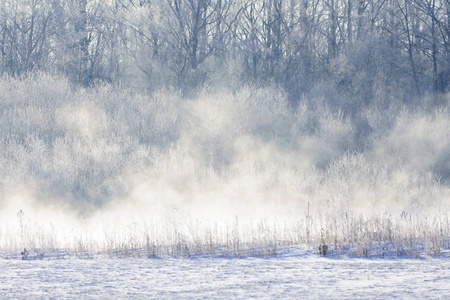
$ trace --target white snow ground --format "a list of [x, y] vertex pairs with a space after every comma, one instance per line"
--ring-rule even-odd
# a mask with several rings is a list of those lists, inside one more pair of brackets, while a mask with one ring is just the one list
[[352, 299], [360, 298], [375, 299], [450, 299], [450, 260], [447, 255], [436, 259], [428, 257], [419, 259], [409, 258], [382, 259], [332, 258], [308, 254], [301, 250], [292, 249], [277, 257], [271, 258], [228, 258], [212, 257], [174, 258], [151, 259], [145, 258], [129, 258], [119, 259], [98, 257], [91, 259], [68, 258], [64, 259], [37, 259], [33, 260], [9, 259], [0, 259], [0, 299], [141, 299], [156, 298], [199, 299], [224, 298], [251, 298]]

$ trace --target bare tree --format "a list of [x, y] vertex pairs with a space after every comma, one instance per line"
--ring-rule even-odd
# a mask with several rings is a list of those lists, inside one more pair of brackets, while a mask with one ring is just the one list
[[50, 36], [53, 34], [52, 21], [53, 14], [49, 4], [42, 0], [34, 0], [20, 1], [12, 0], [0, 2], [2, 8], [1, 19], [1, 40], [0, 44], [1, 50], [1, 71], [14, 75], [20, 75], [32, 71], [36, 68], [43, 68], [50, 52]]
[[166, 40], [175, 59], [171, 65], [177, 76], [180, 85], [186, 87], [191, 87], [195, 88], [202, 85], [206, 76], [205, 71], [200, 68], [201, 66], [214, 50], [215, 36], [211, 35], [215, 32], [217, 22], [219, 19], [216, 10], [218, 2], [211, 0], [189, 0], [185, 1], [177, 0], [166, 0], [166, 9], [161, 10], [165, 17], [166, 26], [163, 29], [166, 36]]

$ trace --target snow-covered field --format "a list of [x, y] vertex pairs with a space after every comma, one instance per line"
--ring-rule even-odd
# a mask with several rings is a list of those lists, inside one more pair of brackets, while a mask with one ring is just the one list
[[407, 258], [385, 259], [379, 258], [371, 259], [320, 257], [312, 253], [306, 254], [303, 250], [295, 248], [286, 250], [279, 256], [272, 258], [231, 258], [209, 257], [173, 258], [154, 259], [142, 258], [110, 259], [106, 258], [81, 259], [77, 258], [32, 260], [0, 259], [0, 292], [2, 299], [52, 299], [71, 298], [95, 299], [188, 298], [196, 299], [203, 298], [298, 298], [353, 299], [358, 298], [381, 299], [393, 298], [402, 299], [414, 298], [421, 299], [444, 299], [450, 297], [450, 261], [447, 255], [437, 259], [428, 257], [419, 259]]

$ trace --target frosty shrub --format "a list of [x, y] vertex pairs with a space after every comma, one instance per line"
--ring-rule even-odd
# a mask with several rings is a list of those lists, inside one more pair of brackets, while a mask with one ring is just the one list
[[449, 112], [448, 107], [438, 109], [428, 113], [404, 110], [397, 116], [395, 124], [391, 131], [387, 134], [380, 137], [375, 146], [374, 153], [378, 159], [382, 159], [391, 166], [404, 167], [421, 172], [425, 172], [429, 171], [433, 172], [438, 176], [442, 176], [445, 180], [449, 180], [450, 160], [450, 124]]

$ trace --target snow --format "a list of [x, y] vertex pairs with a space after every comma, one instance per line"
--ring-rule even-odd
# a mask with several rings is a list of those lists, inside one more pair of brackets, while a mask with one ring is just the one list
[[209, 298], [310, 298], [362, 298], [379, 299], [394, 298], [403, 299], [407, 298], [434, 299], [450, 297], [450, 260], [445, 255], [437, 259], [429, 257], [418, 259], [411, 258], [381, 259], [321, 257], [298, 248], [289, 250], [276, 257], [270, 258], [230, 258], [220, 257], [162, 258], [158, 259], [138, 258], [127, 258], [123, 259], [96, 257], [89, 259], [70, 258], [62, 259], [45, 258], [41, 260], [0, 259], [0, 292], [3, 299], [20, 299], [65, 298], [69, 299], [168, 298], [190, 298], [194, 299]]

